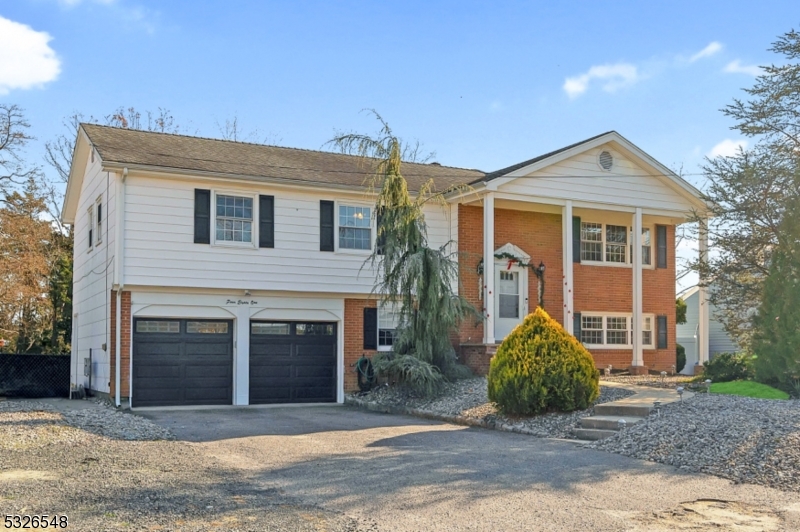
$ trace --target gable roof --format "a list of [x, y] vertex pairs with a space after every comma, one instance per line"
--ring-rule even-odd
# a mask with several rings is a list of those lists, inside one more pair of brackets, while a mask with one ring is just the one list
[[575, 155], [608, 143], [613, 145], [637, 160], [642, 167], [651, 175], [684, 198], [694, 208], [701, 210], [706, 210], [708, 206], [702, 198], [702, 194], [698, 189], [617, 132], [612, 130], [518, 164], [487, 174], [472, 184], [483, 183], [492, 190], [496, 190], [498, 186], [569, 158]]
[[481, 179], [478, 181], [489, 181], [498, 177], [501, 177], [515, 171], [533, 164], [544, 160], [581, 145], [589, 142], [613, 132], [612, 130], [589, 138], [544, 154], [528, 160], [488, 173]]
[[[357, 156], [329, 152], [300, 149], [118, 128], [82, 123], [81, 127], [100, 156], [105, 167], [153, 168], [184, 171], [269, 180], [277, 180], [314, 185], [329, 185], [359, 188], [366, 185], [374, 173], [375, 163]], [[432, 178], [437, 189], [442, 191], [454, 186], [468, 183], [486, 175], [481, 171], [430, 164], [404, 163], [403, 175], [408, 182], [410, 190], [416, 191]]]

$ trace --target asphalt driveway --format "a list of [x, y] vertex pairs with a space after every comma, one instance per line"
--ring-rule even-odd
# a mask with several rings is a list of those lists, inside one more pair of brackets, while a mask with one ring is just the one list
[[[141, 414], [173, 431], [178, 438], [190, 442], [203, 453], [241, 471], [242, 477], [260, 489], [274, 489], [312, 504], [376, 522], [381, 530], [670, 530], [678, 527], [671, 510], [681, 503], [703, 498], [743, 502], [744, 513], [755, 515], [757, 530], [800, 530], [800, 507], [796, 495], [758, 486], [738, 485], [715, 477], [691, 474], [666, 466], [587, 449], [569, 443], [410, 418], [371, 413], [342, 406], [323, 407], [240, 408], [209, 410], [147, 411]], [[718, 530], [721, 524], [694, 523], [692, 530]], [[773, 521], [758, 521], [762, 513]]]

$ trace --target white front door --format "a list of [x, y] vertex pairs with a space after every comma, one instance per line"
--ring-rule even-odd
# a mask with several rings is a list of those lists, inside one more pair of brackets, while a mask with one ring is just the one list
[[495, 269], [495, 288], [496, 292], [495, 303], [495, 340], [499, 343], [520, 323], [527, 313], [527, 269], [517, 266], [508, 267], [508, 262], [496, 262]]

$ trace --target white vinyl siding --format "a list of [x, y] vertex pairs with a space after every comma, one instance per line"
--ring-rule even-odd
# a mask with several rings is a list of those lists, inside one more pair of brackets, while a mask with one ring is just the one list
[[[364, 192], [351, 193], [314, 190], [308, 191], [260, 184], [204, 183], [204, 188], [219, 189], [219, 193], [245, 195], [274, 195], [274, 228], [275, 247], [269, 250], [248, 246], [211, 246], [194, 244], [194, 189], [198, 185], [192, 181], [144, 177], [132, 173], [127, 180], [125, 210], [125, 283], [131, 285], [242, 290], [277, 290], [299, 292], [370, 294], [374, 285], [374, 270], [364, 262], [368, 252], [325, 253], [320, 251], [320, 199], [333, 200], [338, 204], [353, 205], [364, 201]], [[436, 248], [449, 242], [450, 224], [446, 211], [436, 204], [425, 207], [429, 244]]]
[[[691, 208], [684, 197], [665, 184], [658, 177], [653, 176], [608, 145], [604, 145], [587, 151], [500, 186], [498, 191], [537, 197], [572, 199], [576, 201], [582, 201], [687, 212]], [[604, 171], [598, 164], [598, 154], [604, 150], [610, 151], [614, 158], [614, 164], [610, 171]]]
[[[114, 257], [115, 241], [116, 191], [117, 179], [114, 174], [103, 172], [98, 158], [91, 162], [91, 155], [87, 154], [87, 166], [80, 193], [74, 226], [73, 325], [71, 383], [88, 385], [88, 378], [83, 375], [83, 360], [89, 357], [89, 350], [92, 349], [92, 386], [95, 390], [108, 393], [110, 380], [109, 345], [110, 292], [113, 283], [115, 262]], [[102, 218], [98, 224], [96, 208], [102, 202], [101, 214]], [[93, 240], [92, 252], [88, 252], [90, 226]], [[106, 350], [101, 349], [106, 343]]]

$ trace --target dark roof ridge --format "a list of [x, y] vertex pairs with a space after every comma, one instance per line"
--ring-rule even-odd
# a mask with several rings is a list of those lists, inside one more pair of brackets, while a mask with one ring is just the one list
[[[308, 148], [302, 148], [269, 144], [265, 144], [216, 138], [197, 135], [189, 135], [181, 133], [174, 133], [145, 130], [112, 126], [87, 122], [83, 122], [79, 124], [80, 127], [87, 126], [135, 133], [159, 135], [205, 140], [236, 145], [243, 145], [273, 148], [306, 152], [357, 158], [361, 159], [363, 157], [356, 155], [336, 152], [332, 151], [316, 150]], [[437, 162], [439, 167], [478, 172], [487, 173], [478, 169], [461, 167], [442, 164]], [[431, 163], [403, 161], [403, 164], [408, 164], [426, 166]]]
[[474, 181], [473, 183], [489, 181], [502, 176], [519, 169], [530, 165], [573, 148], [609, 134], [614, 133], [619, 134], [614, 130], [610, 130], [605, 132], [566, 146], [538, 156], [528, 160], [491, 172], [487, 172], [484, 178]]

